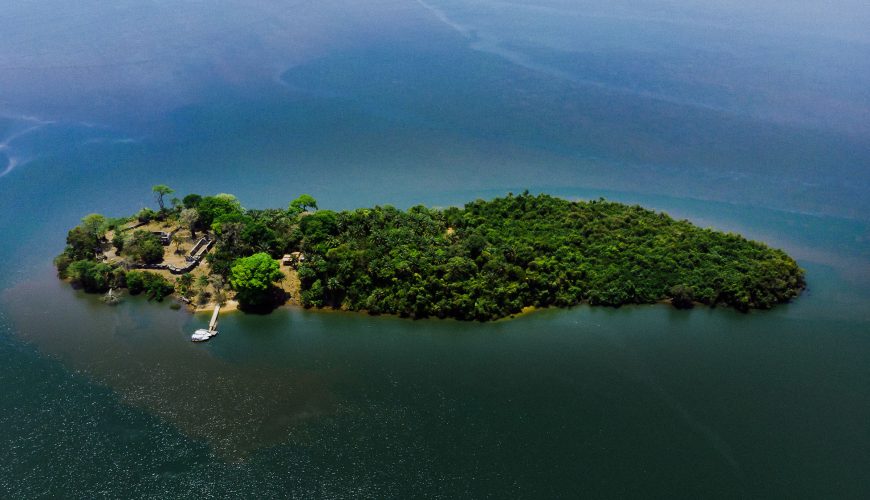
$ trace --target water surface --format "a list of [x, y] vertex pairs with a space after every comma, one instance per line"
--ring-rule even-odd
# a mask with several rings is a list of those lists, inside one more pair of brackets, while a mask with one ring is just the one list
[[[870, 75], [865, 7], [845, 0], [824, 12], [773, 2], [763, 8], [695, 1], [635, 3], [404, 1], [257, 4], [227, 0], [211, 4], [119, 2], [110, 10], [98, 2], [12, 2], [0, 15], [5, 40], [0, 43], [0, 271], [0, 492], [5, 496], [115, 497], [240, 496], [255, 491], [262, 497], [539, 497], [609, 496], [716, 497], [867, 497], [870, 456], [870, 261], [868, 93]], [[234, 192], [248, 208], [282, 206], [305, 191], [333, 210], [378, 204], [445, 206], [529, 189], [575, 199], [604, 197], [666, 211], [701, 225], [735, 231], [785, 249], [806, 268], [809, 288], [796, 302], [771, 311], [742, 314], [722, 308], [679, 311], [663, 306], [546, 310], [514, 320], [483, 324], [280, 309], [270, 316], [223, 315], [220, 335], [206, 345], [191, 344], [188, 335], [208, 319], [134, 297], [111, 308], [55, 279], [50, 260], [63, 249], [65, 231], [89, 212], [124, 215], [151, 204], [150, 185], [166, 182], [181, 193]]]

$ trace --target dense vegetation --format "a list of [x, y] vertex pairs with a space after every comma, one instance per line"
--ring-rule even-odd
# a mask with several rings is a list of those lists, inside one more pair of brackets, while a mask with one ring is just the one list
[[278, 263], [265, 253], [258, 253], [251, 256], [237, 259], [231, 270], [230, 284], [237, 293], [236, 297], [243, 306], [255, 307], [269, 303], [274, 282], [281, 280], [284, 276], [279, 267]]
[[191, 297], [199, 286], [201, 297], [209, 283], [230, 284], [243, 305], [258, 306], [280, 296], [273, 284], [284, 277], [275, 259], [298, 250], [306, 256], [297, 269], [301, 284], [300, 302], [307, 307], [331, 307], [408, 316], [490, 320], [518, 313], [526, 307], [569, 306], [581, 303], [615, 306], [670, 300], [675, 307], [691, 307], [696, 303], [729, 305], [743, 311], [753, 308], [768, 308], [797, 296], [804, 286], [803, 271], [783, 252], [735, 235], [700, 228], [645, 209], [606, 201], [572, 202], [545, 195], [512, 195], [490, 201], [478, 200], [462, 208], [430, 209], [419, 205], [403, 212], [390, 206], [339, 212], [318, 209], [315, 198], [303, 194], [285, 209], [245, 210], [233, 195], [202, 196], [194, 194], [171, 200], [172, 207], [166, 207], [164, 198], [173, 192], [162, 184], [153, 189], [160, 211], [144, 209], [132, 219], [109, 220], [93, 213], [69, 233], [65, 252], [56, 259], [59, 272], [91, 292], [126, 286], [133, 292], [143, 291], [158, 299], [171, 292], [172, 283], [149, 277], [147, 272], [127, 271], [131, 264], [145, 265], [163, 259], [163, 247], [149, 231], [116, 232], [112, 244], [125, 259], [123, 267], [99, 262], [100, 249], [108, 246], [105, 231], [129, 220], [167, 220], [179, 227], [211, 234], [217, 242], [207, 258], [213, 276], [195, 281], [188, 275], [177, 279], [174, 288]]
[[161, 300], [174, 292], [174, 287], [167, 279], [160, 275], [146, 271], [131, 270], [125, 274], [126, 286], [131, 294], [135, 295], [143, 292], [151, 299]]
[[405, 212], [385, 206], [338, 213], [321, 211], [300, 220], [307, 259], [298, 271], [303, 284], [302, 303], [313, 306], [329, 306], [421, 317], [431, 316], [486, 320], [517, 313], [525, 307], [568, 306], [584, 302], [597, 305], [641, 304], [672, 298], [675, 306], [688, 308], [694, 302], [729, 305], [741, 310], [767, 308], [795, 297], [804, 286], [803, 272], [787, 254], [735, 235], [700, 228], [642, 208], [604, 201], [572, 202], [552, 197], [524, 195], [474, 202], [460, 209], [432, 210], [418, 205]]
[[164, 249], [157, 236], [147, 231], [140, 230], [136, 230], [129, 239], [125, 240], [120, 246], [120, 250], [122, 254], [130, 257], [133, 261], [148, 264], [153, 264], [158, 263], [163, 260]]

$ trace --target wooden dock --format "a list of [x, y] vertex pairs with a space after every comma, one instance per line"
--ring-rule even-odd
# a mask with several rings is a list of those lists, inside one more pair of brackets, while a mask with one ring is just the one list
[[209, 340], [218, 333], [217, 329], [219, 312], [220, 310], [220, 305], [216, 305], [208, 326], [208, 329], [200, 329], [195, 331], [191, 338], [192, 342], [203, 342]]
[[213, 314], [209, 323], [208, 330], [211, 331], [217, 331], [218, 318], [220, 309], [220, 305], [216, 303]]

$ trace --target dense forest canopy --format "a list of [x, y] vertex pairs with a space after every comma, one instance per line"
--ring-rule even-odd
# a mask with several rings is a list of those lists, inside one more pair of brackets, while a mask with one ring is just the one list
[[603, 201], [571, 202], [545, 195], [533, 196], [526, 194], [485, 201], [479, 200], [462, 207], [436, 210], [418, 206], [404, 212], [388, 206], [336, 213], [322, 211], [302, 220], [303, 247], [308, 257], [298, 272], [303, 284], [303, 303], [316, 306], [324, 305], [420, 317], [431, 316], [486, 320], [517, 313], [525, 307], [569, 306], [583, 302], [599, 305], [641, 304], [675, 297], [675, 305], [686, 306], [695, 301], [707, 304], [725, 304], [740, 309], [767, 308], [795, 297], [804, 286], [803, 273], [794, 260], [782, 252], [739, 236], [701, 228], [640, 207]]
[[[701, 228], [640, 207], [598, 200], [573, 202], [550, 196], [525, 193], [443, 209], [416, 206], [404, 211], [386, 205], [341, 212], [318, 210], [315, 199], [303, 194], [285, 209], [247, 210], [231, 195], [205, 196], [187, 195], [181, 205], [154, 212], [146, 209], [137, 216], [174, 219], [178, 226], [212, 235], [217, 243], [207, 257], [211, 273], [228, 281], [237, 290], [239, 298], [268, 297], [269, 281], [279, 280], [281, 273], [267, 261], [298, 250], [305, 256], [298, 265], [301, 304], [310, 307], [330, 307], [414, 317], [451, 317], [461, 319], [491, 320], [515, 314], [527, 307], [569, 306], [581, 303], [614, 306], [670, 300], [675, 307], [690, 307], [695, 303], [727, 305], [742, 310], [768, 308], [797, 296], [804, 287], [804, 273], [786, 253], [736, 235]], [[91, 255], [105, 229], [94, 227], [100, 220], [92, 218], [70, 232], [67, 250], [57, 259], [61, 275], [82, 276], [86, 289], [98, 290], [111, 286], [113, 273], [105, 265], [75, 264]], [[155, 243], [135, 231], [121, 242], [122, 255], [148, 263], [155, 259], [147, 250]], [[266, 269], [252, 289], [250, 269]], [[92, 280], [87, 273], [100, 275]]]

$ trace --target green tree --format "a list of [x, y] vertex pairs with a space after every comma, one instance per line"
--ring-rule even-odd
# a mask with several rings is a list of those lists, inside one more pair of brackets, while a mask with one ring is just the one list
[[92, 234], [98, 239], [102, 238], [105, 234], [107, 230], [108, 224], [107, 218], [100, 214], [93, 213], [83, 217], [81, 226], [84, 230]]
[[65, 252], [73, 261], [78, 260], [93, 260], [96, 252], [100, 250], [100, 244], [98, 239], [94, 233], [80, 226], [77, 226], [68, 232], [67, 239], [67, 247]]
[[237, 298], [242, 306], [260, 306], [267, 305], [274, 289], [274, 283], [283, 278], [283, 274], [280, 270], [278, 263], [265, 253], [258, 253], [248, 257], [237, 259], [231, 269], [230, 285], [237, 291]]
[[145, 272], [136, 270], [130, 270], [126, 275], [126, 283], [128, 290], [132, 295], [136, 295], [140, 293], [144, 290], [144, 286]]
[[148, 231], [142, 230], [136, 230], [128, 242], [124, 245], [124, 254], [130, 257], [135, 261], [145, 264], [154, 264], [163, 261], [164, 249], [157, 236]]
[[95, 293], [106, 292], [112, 283], [113, 269], [110, 265], [89, 260], [79, 260], [70, 264], [67, 270], [68, 275], [73, 282], [81, 286], [86, 292]]
[[272, 251], [276, 245], [276, 237], [274, 232], [263, 224], [259, 222], [254, 222], [245, 226], [240, 235], [240, 242], [252, 251], [260, 251], [270, 253], [276, 253]]
[[65, 279], [69, 277], [68, 270], [73, 261], [67, 253], [62, 253], [54, 258], [54, 263], [58, 272], [58, 278]]
[[[330, 236], [334, 236], [338, 234], [338, 226], [336, 213], [330, 210], [322, 210], [302, 219], [300, 223], [300, 228], [304, 235], [304, 241], [303, 245], [307, 248], [312, 248], [326, 242]], [[327, 249], [323, 248], [324, 254]]]
[[112, 244], [116, 250], [116, 254], [120, 255], [124, 248], [124, 243], [125, 245], [126, 239], [124, 233], [119, 230], [116, 230], [113, 236], [112, 240]]
[[186, 208], [181, 211], [179, 216], [179, 220], [182, 225], [190, 230], [192, 238], [196, 238], [196, 232], [195, 234], [196, 225], [199, 219], [199, 213], [196, 208]]
[[191, 209], [196, 209], [202, 199], [202, 196], [198, 194], [187, 194], [182, 200], [184, 208]]
[[175, 191], [167, 185], [159, 184], [152, 187], [152, 191], [158, 204], [160, 212], [162, 212], [165, 210], [164, 201], [164, 197], [173, 194]]
[[234, 196], [225, 194], [220, 194], [215, 196], [209, 196], [202, 198], [197, 207], [199, 214], [199, 227], [210, 228], [215, 219], [228, 215], [237, 213], [241, 214], [243, 210], [240, 203]]
[[297, 213], [305, 212], [308, 208], [312, 208], [317, 211], [317, 202], [315, 198], [307, 194], [303, 194], [291, 202], [288, 208], [290, 212]]
[[133, 295], [145, 292], [149, 299], [160, 301], [167, 296], [174, 292], [174, 287], [164, 276], [151, 272], [134, 270], [130, 271], [126, 274], [126, 281], [129, 292]]
[[176, 279], [176, 281], [178, 290], [186, 297], [189, 297], [192, 293], [192, 287], [194, 280], [193, 276], [189, 273], [185, 273]]
[[136, 215], [138, 222], [145, 223], [149, 222], [155, 218], [156, 214], [152, 209], [145, 207], [140, 210]]

